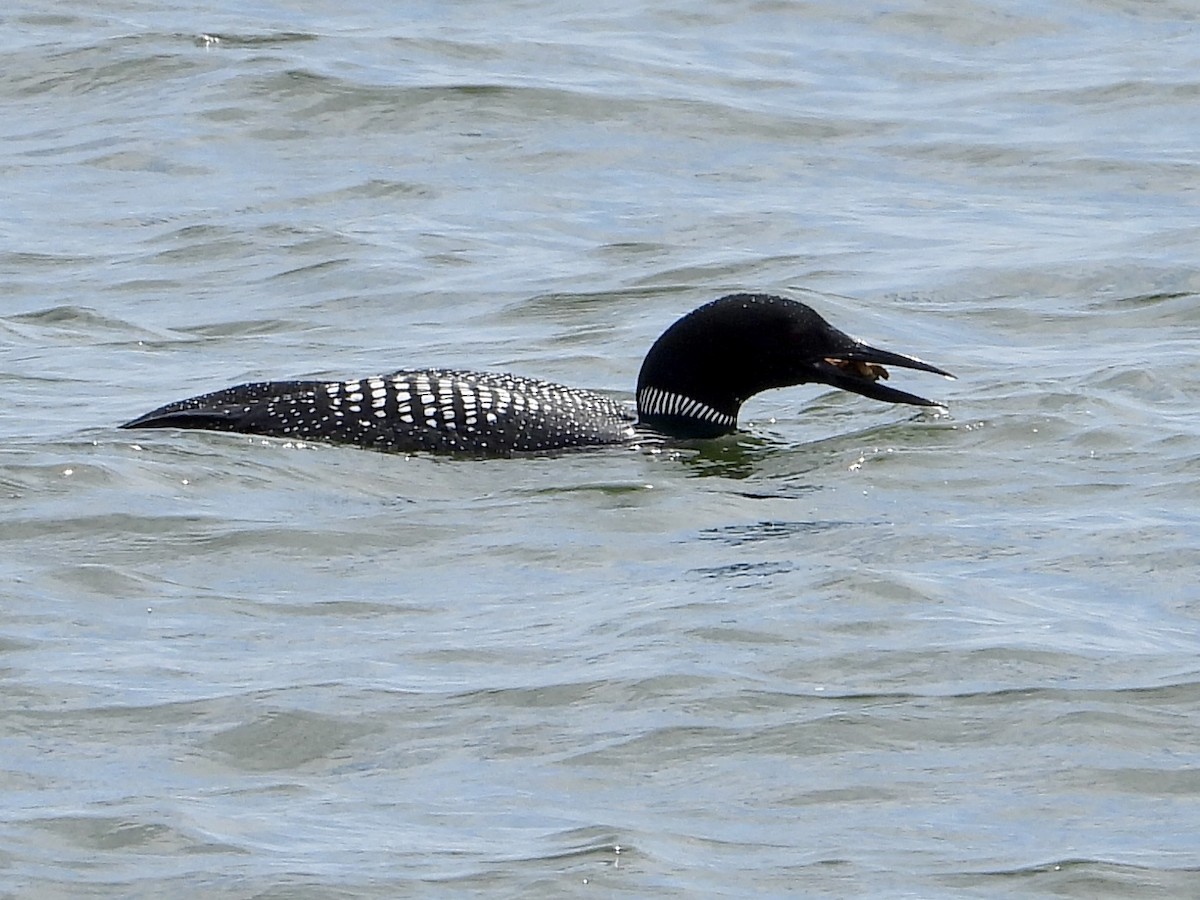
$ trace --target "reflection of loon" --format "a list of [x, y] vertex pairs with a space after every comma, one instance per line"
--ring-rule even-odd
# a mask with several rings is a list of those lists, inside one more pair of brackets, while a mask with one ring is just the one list
[[747, 398], [768, 389], [817, 381], [887, 402], [934, 406], [935, 402], [884, 386], [877, 380], [888, 376], [883, 364], [953, 376], [918, 359], [873, 348], [842, 333], [802, 303], [770, 295], [736, 294], [708, 303], [675, 322], [653, 345], [643, 363], [637, 386], [637, 417], [619, 402], [593, 392], [511, 375], [447, 370], [409, 370], [346, 382], [290, 381], [246, 384], [168, 404], [121, 426], [125, 428], [191, 428], [350, 444], [383, 451], [431, 451], [503, 456], [515, 453], [634, 442], [649, 435], [704, 439], [735, 431], [740, 407]]

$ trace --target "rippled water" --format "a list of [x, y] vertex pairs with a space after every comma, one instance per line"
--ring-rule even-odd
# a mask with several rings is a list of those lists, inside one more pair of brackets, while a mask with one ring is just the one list
[[[391, 897], [405, 895], [1188, 896], [1200, 890], [1200, 494], [1195, 347], [1200, 334], [1200, 47], [1191, 3], [776, 3], [640, 5], [210, 5], [197, 13], [129, 0], [77, 9], [27, 2], [0, 15], [2, 444], [0, 880], [11, 896]], [[741, 435], [659, 456], [614, 450], [498, 462], [411, 458], [216, 434], [118, 432], [114, 425], [169, 400], [255, 378], [367, 374], [426, 363], [513, 371], [628, 394], [645, 348], [681, 312], [737, 288], [804, 298], [846, 331], [954, 370], [957, 383], [900, 371], [894, 383], [948, 401], [950, 413], [914, 412], [812, 387], [767, 394], [748, 405]]]

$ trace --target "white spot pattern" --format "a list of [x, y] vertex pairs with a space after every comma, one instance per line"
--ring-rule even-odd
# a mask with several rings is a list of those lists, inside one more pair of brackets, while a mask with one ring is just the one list
[[206, 429], [353, 444], [380, 450], [402, 452], [424, 451], [503, 455], [634, 441], [635, 416], [626, 405], [597, 393], [510, 375], [452, 370], [418, 370], [349, 381], [329, 382], [301, 381], [246, 384], [167, 405], [156, 412], [174, 414]]

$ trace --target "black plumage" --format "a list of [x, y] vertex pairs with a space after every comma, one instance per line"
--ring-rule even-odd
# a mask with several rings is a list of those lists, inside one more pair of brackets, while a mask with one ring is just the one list
[[123, 428], [189, 428], [342, 443], [383, 451], [498, 455], [634, 442], [643, 437], [707, 438], [734, 431], [742, 402], [763, 390], [811, 382], [825, 383], [883, 401], [933, 406], [935, 402], [879, 384], [887, 364], [952, 376], [918, 359], [873, 348], [835, 329], [805, 304], [768, 294], [736, 294], [706, 304], [678, 320], [655, 342], [643, 363], [637, 386], [637, 415], [617, 401], [594, 392], [512, 375], [440, 369], [412, 370], [348, 381], [288, 381], [245, 384], [171, 403], [124, 424]]

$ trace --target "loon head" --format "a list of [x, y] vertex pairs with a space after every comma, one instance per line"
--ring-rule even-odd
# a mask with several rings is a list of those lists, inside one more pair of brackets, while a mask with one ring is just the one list
[[936, 402], [880, 384], [888, 376], [884, 364], [931, 372], [952, 378], [949, 373], [913, 357], [874, 348], [834, 328], [806, 304], [780, 297], [762, 294], [734, 294], [709, 302], [678, 320], [659, 337], [645, 359], [638, 379], [637, 400], [640, 423], [672, 436], [694, 438], [712, 437], [735, 430], [739, 409], [746, 399], [764, 390], [812, 382], [823, 383], [886, 402], [938, 407]]

